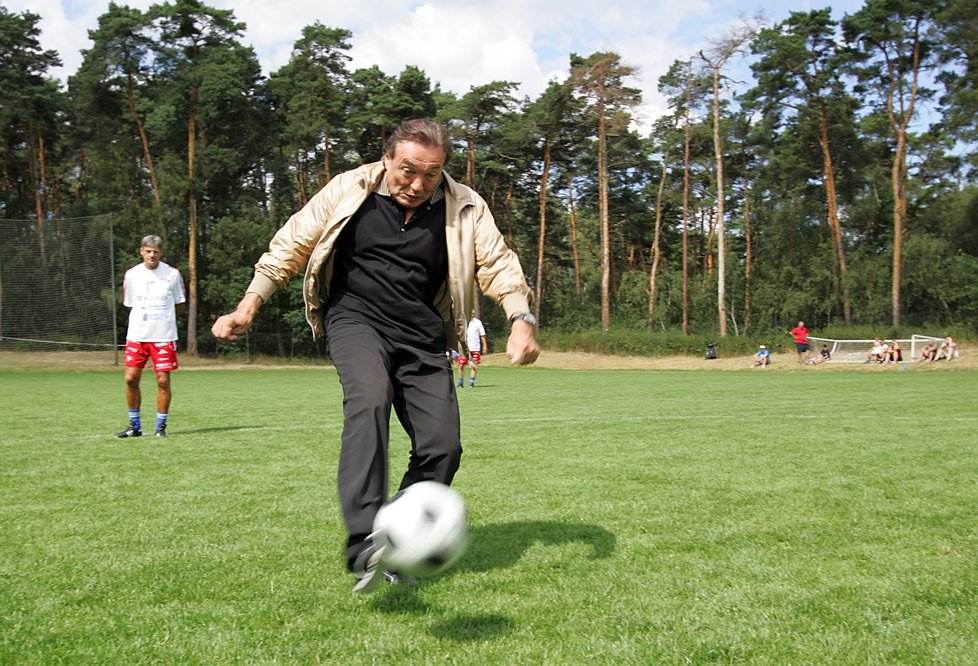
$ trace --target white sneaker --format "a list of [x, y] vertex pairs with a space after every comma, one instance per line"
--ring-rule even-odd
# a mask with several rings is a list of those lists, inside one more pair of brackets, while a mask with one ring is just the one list
[[416, 586], [419, 584], [416, 578], [407, 574], [402, 573], [395, 570], [387, 569], [383, 571], [382, 578], [392, 585]]
[[386, 545], [377, 546], [371, 535], [367, 540], [369, 543], [357, 557], [353, 566], [353, 573], [358, 580], [353, 589], [353, 594], [365, 594], [374, 591], [383, 578], [381, 566], [383, 554], [386, 549]]

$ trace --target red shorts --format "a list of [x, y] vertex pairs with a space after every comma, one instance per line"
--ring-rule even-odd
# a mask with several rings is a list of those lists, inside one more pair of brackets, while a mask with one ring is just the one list
[[468, 359], [464, 356], [460, 356], [458, 362], [460, 366], [464, 366], [471, 362], [475, 366], [480, 365], [481, 361], [481, 356], [480, 352], [470, 352]]
[[137, 342], [127, 340], [125, 351], [125, 367], [144, 368], [149, 358], [152, 358], [154, 370], [158, 372], [168, 372], [178, 369], [178, 363], [175, 342]]

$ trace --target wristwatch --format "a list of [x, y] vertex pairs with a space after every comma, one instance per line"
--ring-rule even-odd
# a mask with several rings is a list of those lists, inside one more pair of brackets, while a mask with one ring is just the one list
[[537, 319], [532, 313], [528, 312], [521, 312], [523, 313], [518, 313], [510, 317], [510, 322], [513, 323], [520, 320], [525, 321], [531, 325], [535, 327], [537, 323]]

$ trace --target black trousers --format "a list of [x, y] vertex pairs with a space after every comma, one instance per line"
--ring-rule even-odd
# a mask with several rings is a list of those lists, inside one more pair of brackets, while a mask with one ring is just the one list
[[411, 447], [407, 470], [402, 478], [399, 490], [424, 479], [450, 484], [459, 466], [461, 455], [459, 412], [451, 367], [444, 353], [434, 353], [389, 340], [368, 324], [346, 319], [327, 322], [327, 336], [330, 354], [342, 385], [344, 422], [338, 472], [339, 500], [348, 533], [346, 553], [348, 567], [362, 548], [362, 542], [371, 533], [376, 512], [387, 499], [389, 478], [388, 448], [391, 407], [410, 439]]

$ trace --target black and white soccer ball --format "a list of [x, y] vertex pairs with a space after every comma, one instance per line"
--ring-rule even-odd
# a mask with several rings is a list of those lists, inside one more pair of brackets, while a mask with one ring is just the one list
[[379, 509], [374, 522], [374, 543], [386, 545], [383, 557], [384, 566], [417, 577], [433, 576], [449, 568], [461, 557], [468, 543], [468, 532], [464, 502], [459, 493], [444, 484], [432, 481], [423, 481], [414, 484], [396, 494]]

